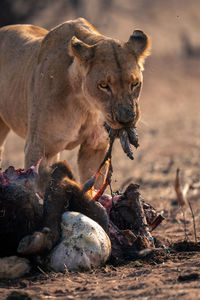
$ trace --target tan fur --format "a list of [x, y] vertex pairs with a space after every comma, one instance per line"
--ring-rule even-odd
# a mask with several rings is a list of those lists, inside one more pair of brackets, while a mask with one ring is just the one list
[[26, 259], [21, 257], [13, 256], [9, 256], [11, 257], [6, 257], [0, 258], [0, 279], [11, 279], [18, 278], [23, 276], [30, 271], [30, 265], [29, 260]]
[[[107, 136], [102, 125], [105, 120], [112, 128], [120, 128], [124, 126], [135, 126], [139, 116], [138, 102], [139, 98], [139, 92], [142, 82], [142, 63], [147, 54], [149, 47], [149, 38], [139, 30], [134, 32], [127, 43], [112, 39], [102, 35], [85, 19], [81, 18], [76, 20], [63, 23], [49, 32], [42, 28], [30, 25], [17, 25], [0, 28], [0, 146], [2, 146], [10, 129], [26, 140], [25, 151], [25, 164], [26, 168], [36, 163], [41, 156], [45, 157], [41, 166], [41, 172], [56, 160], [59, 152], [65, 149], [72, 149], [81, 144], [78, 160], [80, 173], [80, 178], [82, 182], [89, 178], [96, 170], [104, 156], [108, 142]], [[131, 91], [131, 83], [138, 82], [138, 86]], [[109, 84], [109, 89], [101, 88], [104, 83]]]

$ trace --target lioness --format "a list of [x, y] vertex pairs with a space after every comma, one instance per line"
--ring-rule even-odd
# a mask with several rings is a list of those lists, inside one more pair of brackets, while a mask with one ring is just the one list
[[142, 81], [142, 73], [144, 60], [149, 52], [150, 44], [148, 36], [139, 30], [134, 31], [126, 43], [105, 36], [100, 33], [85, 19], [80, 18], [62, 24], [49, 31], [39, 27], [30, 25], [21, 25], [7, 26], [0, 29], [0, 141], [1, 151], [6, 136], [11, 129], [22, 138], [26, 139], [25, 148], [25, 169], [37, 162], [41, 157], [45, 157], [40, 166], [41, 184], [45, 176], [47, 167], [55, 162], [59, 152], [65, 149], [70, 150], [80, 145], [78, 159], [79, 173], [81, 182], [87, 180], [97, 169], [105, 154], [108, 144], [108, 138], [103, 126], [104, 121], [113, 129], [119, 129], [123, 127], [134, 127], [139, 118], [140, 113], [138, 104]]

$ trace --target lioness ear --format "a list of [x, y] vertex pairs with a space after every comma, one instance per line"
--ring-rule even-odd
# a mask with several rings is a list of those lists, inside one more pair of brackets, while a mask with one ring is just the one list
[[94, 46], [92, 46], [88, 45], [80, 40], [74, 36], [73, 36], [71, 40], [70, 47], [70, 53], [71, 55], [76, 57], [82, 61], [87, 61], [91, 59], [94, 55]]
[[135, 30], [131, 36], [126, 44], [126, 45], [135, 55], [138, 60], [138, 62], [142, 68], [145, 59], [150, 53], [151, 44], [150, 39], [143, 31], [139, 30]]

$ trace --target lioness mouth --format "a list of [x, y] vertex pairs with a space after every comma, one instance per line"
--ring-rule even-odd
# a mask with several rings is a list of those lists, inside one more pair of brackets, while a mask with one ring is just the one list
[[113, 142], [115, 138], [119, 138], [123, 150], [132, 161], [134, 159], [133, 154], [131, 147], [131, 143], [136, 149], [139, 145], [138, 140], [138, 136], [136, 130], [136, 128], [127, 128], [117, 129], [113, 129], [106, 123], [104, 123], [104, 126], [107, 131], [109, 135], [110, 140]]

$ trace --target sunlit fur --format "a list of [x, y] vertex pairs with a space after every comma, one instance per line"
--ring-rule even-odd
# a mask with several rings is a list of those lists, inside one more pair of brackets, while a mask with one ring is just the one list
[[[103, 122], [106, 121], [111, 127], [117, 129], [125, 126], [134, 127], [139, 117], [139, 96], [142, 83], [142, 74], [143, 62], [149, 51], [149, 38], [140, 31], [134, 31], [128, 42], [122, 42], [105, 36], [100, 33], [85, 19], [81, 18], [66, 22], [48, 31], [40, 27], [29, 25], [14, 25], [0, 28], [0, 55], [1, 59], [0, 72], [0, 145], [1, 148], [9, 131], [12, 130], [26, 140], [25, 149], [25, 168], [35, 164], [42, 157], [44, 158], [41, 164], [39, 185], [42, 192], [45, 185], [47, 167], [57, 160], [58, 153], [65, 149], [71, 150], [80, 144], [78, 160], [80, 178], [82, 183], [95, 173], [106, 152], [108, 144], [108, 139], [103, 127]], [[105, 91], [99, 88], [99, 83], [103, 81], [109, 85], [109, 89]], [[133, 79], [138, 81], [139, 85], [132, 91], [131, 86]]]

